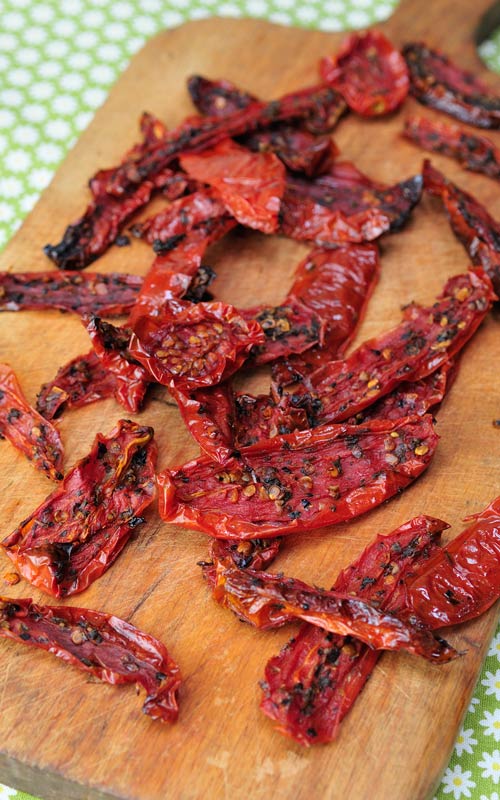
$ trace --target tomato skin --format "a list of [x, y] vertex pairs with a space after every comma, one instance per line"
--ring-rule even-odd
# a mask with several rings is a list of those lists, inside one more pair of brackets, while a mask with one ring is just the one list
[[86, 354], [76, 357], [59, 369], [54, 379], [42, 386], [38, 395], [36, 407], [40, 414], [47, 420], [51, 420], [61, 415], [65, 408], [78, 408], [105, 398], [114, 396], [117, 389], [117, 380], [115, 375], [104, 367], [96, 354], [93, 350]]
[[320, 62], [320, 73], [323, 80], [339, 91], [351, 110], [365, 117], [373, 117], [385, 115], [397, 109], [404, 101], [408, 93], [410, 84], [407, 65], [402, 55], [380, 31], [372, 30], [363, 33], [352, 33], [342, 43], [339, 51], [335, 56], [323, 58]]
[[35, 604], [31, 599], [0, 597], [0, 637], [11, 639], [19, 643], [45, 650], [68, 663], [112, 685], [131, 683], [146, 690], [146, 697], [142, 711], [153, 719], [158, 719], [164, 722], [174, 722], [178, 715], [177, 693], [181, 683], [179, 668], [160, 641], [117, 617], [104, 613], [83, 608]]
[[483, 511], [471, 516], [472, 524], [434, 555], [422, 568], [408, 585], [407, 600], [409, 607], [417, 613], [430, 628], [438, 628], [461, 623], [474, 618], [487, 611], [500, 596], [500, 497], [496, 497]]
[[[269, 660], [261, 686], [264, 693], [259, 708], [277, 724], [277, 730], [305, 746], [332, 741], [336, 738], [341, 721], [353, 705], [377, 663], [380, 653], [352, 637], [345, 637], [329, 633], [306, 622], [280, 653]], [[340, 573], [332, 589], [374, 602], [383, 610], [392, 606], [404, 592], [404, 584], [420, 564], [426, 564], [438, 547], [441, 532], [449, 526], [440, 520], [425, 516], [419, 516], [402, 525], [389, 535], [379, 535], [368, 545], [359, 558]]]
[[495, 129], [500, 127], [500, 97], [489, 94], [488, 88], [473, 74], [465, 71], [455, 64], [441, 52], [433, 49], [420, 42], [413, 42], [405, 45], [403, 52], [410, 74], [410, 93], [422, 104], [439, 110], [463, 122], [477, 127]]
[[270, 538], [294, 532], [306, 531], [350, 520], [373, 508], [403, 489], [424, 471], [430, 462], [438, 441], [430, 415], [401, 419], [397, 421], [373, 420], [361, 426], [329, 425], [276, 437], [241, 449], [238, 460], [225, 468], [203, 456], [174, 470], [166, 470], [158, 476], [160, 516], [167, 522], [202, 531], [216, 538], [235, 539]]
[[431, 194], [441, 198], [451, 227], [455, 235], [466, 249], [473, 264], [481, 266], [491, 280], [497, 300], [500, 296], [500, 223], [493, 218], [486, 209], [474, 196], [460, 188], [433, 166], [429, 160], [425, 160], [423, 171], [425, 190]]
[[127, 543], [134, 529], [145, 521], [140, 515], [153, 500], [155, 493], [154, 472], [157, 454], [152, 429], [127, 420], [121, 420], [108, 437], [98, 434], [89, 454], [74, 466], [65, 476], [61, 487], [57, 489], [0, 544], [23, 577], [44, 591], [56, 597], [66, 597], [82, 591], [107, 570]]
[[35, 468], [41, 471], [52, 480], [59, 481], [63, 478], [62, 468], [63, 462], [63, 446], [58, 430], [27, 402], [14, 372], [10, 367], [4, 364], [0, 364], [0, 435], [5, 438], [30, 461]]
[[423, 148], [432, 152], [440, 153], [455, 159], [467, 170], [481, 173], [498, 180], [500, 176], [500, 151], [491, 140], [484, 136], [477, 135], [456, 125], [449, 124], [423, 117], [411, 117], [406, 119], [403, 134], [406, 138]]

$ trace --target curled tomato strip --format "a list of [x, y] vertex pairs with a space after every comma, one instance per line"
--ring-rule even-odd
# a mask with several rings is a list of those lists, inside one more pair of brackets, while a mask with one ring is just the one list
[[440, 51], [432, 49], [420, 42], [406, 44], [402, 51], [410, 72], [410, 92], [420, 103], [434, 108], [471, 125], [483, 128], [498, 128], [500, 124], [500, 97], [489, 94], [488, 89], [476, 76], [456, 65]]
[[15, 599], [0, 597], [0, 637], [11, 639], [19, 643], [47, 651], [76, 667], [95, 676], [99, 679], [113, 685], [132, 683], [146, 690], [146, 696], [142, 712], [164, 722], [175, 722], [178, 715], [177, 693], [181, 683], [179, 668], [160, 641], [123, 620], [111, 615], [83, 608], [39, 605], [28, 599]]
[[485, 270], [491, 281], [496, 294], [500, 297], [500, 223], [493, 219], [484, 206], [472, 195], [464, 191], [435, 168], [427, 159], [423, 167], [424, 184], [426, 191], [442, 200], [451, 227], [455, 235], [465, 248], [474, 264], [479, 265]]
[[224, 468], [203, 456], [177, 469], [165, 471], [158, 476], [160, 516], [166, 521], [191, 529], [200, 530], [216, 538], [245, 539], [280, 536], [287, 533], [305, 531], [350, 520], [377, 506], [407, 486], [423, 472], [431, 460], [438, 441], [430, 415], [394, 421], [374, 420], [361, 426], [332, 425], [276, 437], [242, 449], [240, 462]]
[[75, 312], [82, 315], [93, 314], [109, 317], [125, 314], [132, 308], [142, 285], [142, 278], [131, 274], [110, 273], [106, 274], [57, 271], [41, 272], [0, 273], [0, 310], [13, 311], [39, 309], [56, 309]]
[[366, 117], [380, 116], [396, 110], [404, 101], [408, 93], [410, 84], [408, 70], [405, 60], [400, 53], [380, 31], [372, 30], [363, 33], [352, 33], [342, 43], [339, 51], [335, 56], [323, 58], [320, 63], [320, 72], [322, 79], [340, 92], [350, 109]]
[[255, 570], [241, 569], [218, 564], [213, 596], [219, 604], [231, 610], [241, 619], [260, 629], [267, 630], [276, 628], [298, 619], [311, 623], [329, 632], [342, 636], [351, 636], [376, 649], [391, 650], [404, 650], [437, 663], [445, 663], [457, 657], [458, 653], [447, 642], [434, 636], [413, 613], [408, 619], [386, 612], [362, 599], [337, 591], [327, 591], [314, 588], [296, 579]]
[[491, 140], [486, 137], [474, 134], [458, 126], [420, 117], [412, 117], [405, 120], [404, 136], [408, 139], [426, 150], [446, 155], [458, 161], [465, 169], [487, 175], [495, 179], [500, 179], [500, 151]]
[[1, 544], [19, 571], [29, 582], [56, 597], [65, 597], [82, 591], [105, 572], [127, 543], [134, 529], [145, 521], [140, 515], [152, 501], [155, 493], [154, 472], [156, 461], [156, 450], [152, 429], [123, 419], [108, 437], [98, 434], [90, 452], [67, 473], [61, 486], [56, 490], [12, 533]]
[[117, 377], [106, 368], [93, 350], [90, 353], [78, 356], [59, 369], [54, 379], [42, 386], [37, 398], [36, 408], [45, 419], [51, 420], [59, 416], [65, 408], [78, 408], [105, 398], [114, 397], [117, 390]]
[[62, 479], [63, 447], [59, 433], [55, 427], [27, 403], [13, 370], [6, 365], [0, 363], [0, 435], [4, 438], [8, 439], [13, 446], [25, 455], [35, 468], [45, 473], [50, 479], [58, 481]]
[[[339, 636], [305, 622], [291, 641], [266, 664], [265, 680], [261, 684], [263, 695], [260, 706], [262, 711], [277, 723], [276, 729], [305, 746], [332, 741], [336, 736], [341, 721], [351, 708], [372, 672], [381, 654], [352, 636]], [[400, 600], [406, 583], [420, 565], [425, 565], [436, 551], [441, 533], [448, 525], [440, 520], [425, 516], [419, 516], [402, 525], [388, 536], [379, 535], [363, 552], [359, 558], [340, 573], [331, 590], [349, 594], [375, 604], [384, 611]]]
[[348, 242], [357, 243], [372, 241], [385, 233], [400, 230], [408, 220], [413, 208], [420, 199], [423, 179], [419, 175], [389, 187], [373, 181], [361, 172], [350, 162], [335, 162], [326, 173], [312, 179], [288, 175], [280, 212], [280, 233], [295, 239], [315, 242], [319, 246]]
[[141, 238], [151, 244], [157, 253], [166, 252], [172, 249], [172, 244], [176, 244], [179, 239], [190, 231], [200, 226], [207, 225], [210, 220], [216, 220], [226, 215], [226, 208], [213, 192], [201, 189], [171, 203], [167, 208], [140, 223], [136, 223], [131, 229], [134, 236]]
[[406, 602], [409, 608], [415, 611], [430, 628], [437, 628], [457, 624], [475, 618], [490, 608], [500, 596], [500, 497], [497, 497], [485, 510], [468, 518], [473, 523], [421, 567], [407, 588]]
[[135, 413], [141, 408], [150, 380], [149, 374], [142, 365], [136, 362], [131, 356], [128, 348], [131, 335], [131, 329], [123, 327], [116, 327], [95, 316], [85, 323], [95, 352], [105, 369], [110, 371], [116, 378], [114, 397], [126, 410]]
[[364, 343], [346, 359], [327, 363], [310, 375], [308, 384], [299, 384], [291, 402], [301, 405], [309, 404], [311, 414], [316, 424], [339, 422], [358, 414], [405, 381], [416, 381], [426, 377], [445, 364], [463, 348], [482, 322], [495, 298], [489, 278], [481, 269], [452, 277], [447, 283], [442, 293], [430, 308], [411, 304], [405, 308], [403, 321], [399, 326]]
[[281, 199], [285, 188], [285, 167], [276, 155], [270, 152], [253, 152], [228, 139], [219, 143], [214, 147], [201, 152], [182, 155], [180, 161], [182, 168], [195, 180], [208, 184], [218, 193], [227, 210], [239, 223], [266, 233], [271, 233], [277, 230]]
[[[311, 132], [300, 122], [294, 125], [282, 122], [273, 124], [267, 129], [255, 131], [239, 137], [240, 143], [254, 152], [274, 152], [287, 168], [295, 172], [301, 172], [311, 176], [323, 172], [339, 152], [330, 136]], [[237, 87], [227, 80], [212, 81], [201, 76], [192, 76], [188, 81], [188, 90], [195, 106], [201, 114], [223, 118], [255, 101], [255, 97]], [[345, 105], [339, 93], [337, 107], [330, 111], [328, 122], [328, 133], [333, 129], [345, 110]]]
[[281, 304], [273, 307], [264, 306], [242, 309], [241, 314], [247, 320], [255, 320], [261, 326], [265, 336], [265, 344], [257, 345], [253, 350], [249, 359], [250, 364], [254, 366], [262, 365], [293, 354], [300, 354], [323, 342], [324, 321], [306, 303], [290, 292]]

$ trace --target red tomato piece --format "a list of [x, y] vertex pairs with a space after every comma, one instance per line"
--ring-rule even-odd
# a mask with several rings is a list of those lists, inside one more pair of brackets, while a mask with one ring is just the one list
[[483, 128], [498, 128], [500, 124], [500, 98], [491, 94], [486, 86], [475, 76], [455, 64], [440, 51], [432, 49], [420, 42], [406, 44], [402, 51], [410, 73], [410, 92], [419, 102], [448, 114], [468, 124]]
[[425, 189], [431, 194], [440, 197], [444, 206], [453, 232], [466, 249], [473, 263], [482, 267], [490, 278], [497, 296], [500, 297], [500, 223], [495, 220], [481, 203], [472, 195], [464, 191], [431, 165], [430, 161], [425, 160], [423, 172]]
[[[355, 702], [378, 661], [380, 653], [356, 639], [333, 634], [305, 622], [291, 641], [266, 664], [265, 679], [261, 684], [263, 695], [260, 706], [266, 715], [277, 722], [277, 730], [305, 746], [332, 741], [336, 737], [340, 723]], [[421, 564], [425, 565], [437, 548], [441, 532], [449, 526], [440, 520], [420, 515], [404, 524], [387, 536], [380, 535], [364, 550], [359, 559], [341, 572], [331, 590], [354, 595], [369, 602], [376, 602], [380, 610], [386, 610], [404, 590], [405, 583]]]
[[[350, 520], [375, 507], [404, 488], [423, 472], [431, 460], [438, 441], [430, 415], [394, 421], [375, 420], [360, 426], [332, 425], [276, 437], [242, 449], [240, 462], [224, 468], [203, 456], [174, 470], [167, 470], [158, 476], [160, 514], [165, 521], [201, 531], [217, 538], [236, 539], [253, 539], [309, 530]], [[393, 441], [397, 443], [393, 451], [386, 449]]]
[[274, 232], [278, 224], [278, 215], [285, 186], [285, 168], [277, 156], [269, 152], [254, 153], [228, 139], [219, 143], [214, 147], [198, 153], [182, 155], [180, 161], [182, 168], [193, 178], [201, 182], [208, 184], [216, 190], [229, 213], [241, 224], [268, 233]]
[[178, 715], [177, 693], [181, 683], [179, 668], [160, 641], [123, 620], [111, 615], [83, 608], [39, 605], [28, 599], [0, 597], [0, 637], [11, 639], [21, 644], [39, 648], [49, 652], [70, 664], [112, 685], [131, 683], [146, 690], [146, 696], [142, 711], [153, 719], [158, 719], [164, 722], [175, 722]]
[[13, 446], [25, 455], [35, 468], [45, 473], [50, 479], [58, 481], [62, 479], [63, 447], [59, 433], [56, 428], [27, 403], [13, 370], [6, 365], [0, 363], [0, 435], [4, 438], [8, 439]]
[[105, 398], [114, 397], [117, 390], [117, 377], [106, 368], [93, 350], [91, 352], [75, 358], [59, 369], [55, 378], [42, 386], [37, 398], [36, 408], [45, 419], [51, 420], [59, 416], [65, 408], [78, 408]]
[[35, 586], [56, 597], [65, 597], [82, 591], [107, 570], [127, 543], [134, 529], [145, 521], [140, 515], [153, 500], [155, 492], [156, 445], [153, 440], [153, 429], [122, 419], [108, 437], [98, 434], [89, 454], [75, 465], [66, 475], [60, 488], [56, 489], [20, 526], [1, 543], [21, 574]]
[[62, 271], [51, 271], [47, 272], [0, 272], [0, 310], [14, 311], [30, 309], [57, 309], [83, 314], [94, 314], [108, 317], [126, 314], [133, 306], [142, 285], [142, 278], [136, 275], [115, 273], [102, 274], [85, 272], [80, 274]]
[[472, 133], [455, 125], [420, 117], [410, 117], [405, 121], [404, 136], [411, 141], [423, 148], [432, 152], [440, 153], [455, 159], [467, 170], [482, 173], [496, 179], [500, 179], [500, 151], [490, 139]]
[[407, 588], [407, 603], [432, 629], [457, 624], [475, 618], [490, 608], [500, 596], [500, 497], [497, 497], [485, 510], [468, 518], [473, 523], [423, 565]]
[[259, 571], [218, 564], [213, 595], [218, 603], [231, 610], [241, 619], [260, 629], [267, 630], [276, 628], [299, 619], [313, 624], [336, 635], [351, 636], [376, 649], [391, 650], [402, 650], [421, 656], [435, 663], [446, 663], [458, 656], [458, 652], [445, 641], [432, 635], [415, 614], [407, 615], [407, 619], [383, 611], [377, 605], [342, 592], [324, 590], [312, 587], [296, 579]]
[[350, 109], [364, 116], [371, 117], [387, 114], [397, 109], [404, 102], [409, 90], [409, 74], [405, 60], [401, 54], [380, 31], [372, 30], [363, 33], [352, 33], [342, 43], [339, 51], [335, 56], [323, 58], [320, 63], [321, 78], [340, 92]]
[[142, 364], [156, 382], [169, 386], [173, 385], [185, 392], [219, 383], [229, 377], [243, 364], [252, 348], [264, 342], [264, 335], [259, 324], [254, 321], [246, 321], [236, 309], [228, 304], [215, 302], [192, 304], [181, 301], [172, 301], [159, 318], [141, 317], [136, 324], [129, 348], [130, 355]]

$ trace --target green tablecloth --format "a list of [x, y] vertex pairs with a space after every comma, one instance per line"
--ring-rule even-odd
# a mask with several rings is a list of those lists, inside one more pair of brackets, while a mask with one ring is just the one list
[[[334, 31], [370, 26], [388, 17], [397, 4], [396, 0], [216, 0], [113, 0], [0, 0], [0, 247], [5, 244], [35, 203], [59, 164], [105, 98], [109, 88], [147, 38], [162, 29], [175, 26], [186, 20], [214, 15], [259, 17], [284, 24]], [[493, 641], [462, 730], [457, 739], [454, 752], [437, 793], [439, 800], [466, 798], [500, 800], [500, 627]], [[482, 55], [492, 69], [500, 70], [500, 41], [499, 37], [482, 45]], [[0, 800], [31, 800], [29, 796], [0, 784]]]

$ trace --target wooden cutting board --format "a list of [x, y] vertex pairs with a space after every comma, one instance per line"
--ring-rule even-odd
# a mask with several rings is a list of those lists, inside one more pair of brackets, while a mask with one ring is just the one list
[[[442, 668], [406, 655], [385, 654], [334, 744], [306, 750], [279, 735], [258, 709], [264, 664], [287, 640], [295, 628], [269, 633], [254, 632], [212, 602], [196, 563], [207, 555], [206, 537], [163, 524], [153, 509], [147, 522], [106, 575], [72, 603], [117, 614], [165, 641], [184, 674], [179, 723], [170, 727], [141, 716], [141, 702], [130, 688], [117, 689], [95, 682], [45, 654], [0, 641], [0, 781], [57, 800], [110, 798], [149, 800], [209, 798], [299, 800], [326, 798], [422, 800], [430, 797], [449, 756], [497, 619], [497, 609], [449, 634], [452, 642], [467, 655]], [[317, 58], [335, 51], [342, 36], [282, 27], [255, 20], [212, 19], [190, 23], [157, 36], [136, 56], [1, 259], [1, 269], [46, 269], [49, 265], [40, 249], [45, 243], [58, 241], [66, 224], [79, 216], [88, 199], [86, 181], [99, 167], [115, 164], [137, 137], [139, 112], [148, 108], [174, 127], [191, 110], [184, 81], [192, 73], [228, 78], [267, 99], [316, 81]], [[455, 385], [439, 415], [440, 446], [428, 472], [401, 496], [354, 523], [289, 538], [275, 568], [319, 585], [330, 585], [341, 567], [350, 562], [378, 532], [387, 533], [417, 513], [428, 513], [452, 522], [455, 536], [465, 515], [482, 509], [499, 491], [499, 432], [491, 426], [498, 413], [500, 319], [492, 313], [468, 347]], [[382, 240], [382, 273], [357, 342], [400, 321], [400, 306], [412, 300], [430, 303], [448, 277], [467, 268], [467, 255], [451, 234], [440, 204], [425, 197], [404, 232]], [[215, 247], [208, 261], [217, 270], [216, 296], [241, 306], [281, 300], [307, 247], [283, 239], [239, 231]], [[42, 383], [51, 378], [62, 363], [88, 349], [88, 339], [78, 319], [58, 312], [0, 315], [0, 360], [12, 363], [31, 402]], [[433, 4], [407, 0], [383, 28], [397, 44], [420, 38], [444, 49], [465, 67], [486, 73], [472, 46], [472, 34], [485, 0], [442, 0]], [[343, 156], [376, 179], [389, 183], [419, 172], [423, 153], [399, 137], [404, 116], [413, 111], [431, 114], [409, 100], [402, 115], [370, 123], [349, 115], [334, 134]], [[7, 442], [0, 443], [0, 530], [7, 535], [53, 488]], [[176, 409], [163, 390], [154, 391], [138, 419], [155, 427], [160, 449], [160, 468], [180, 463], [197, 454]], [[66, 414], [60, 423], [68, 467], [88, 451], [96, 431], [108, 432], [123, 414], [115, 403], [108, 401]], [[499, 183], [467, 173], [447, 159], [435, 157], [435, 164], [485, 203], [494, 215], [500, 216]], [[152, 257], [146, 244], [136, 243], [127, 248], [114, 248], [98, 264], [98, 269], [145, 272]], [[48, 600], [24, 582], [10, 590], [0, 578], [0, 593]], [[0, 576], [10, 570], [10, 562], [0, 554]], [[500, 79], [485, 74], [494, 91], [500, 91]], [[500, 132], [491, 134], [500, 146]]]

